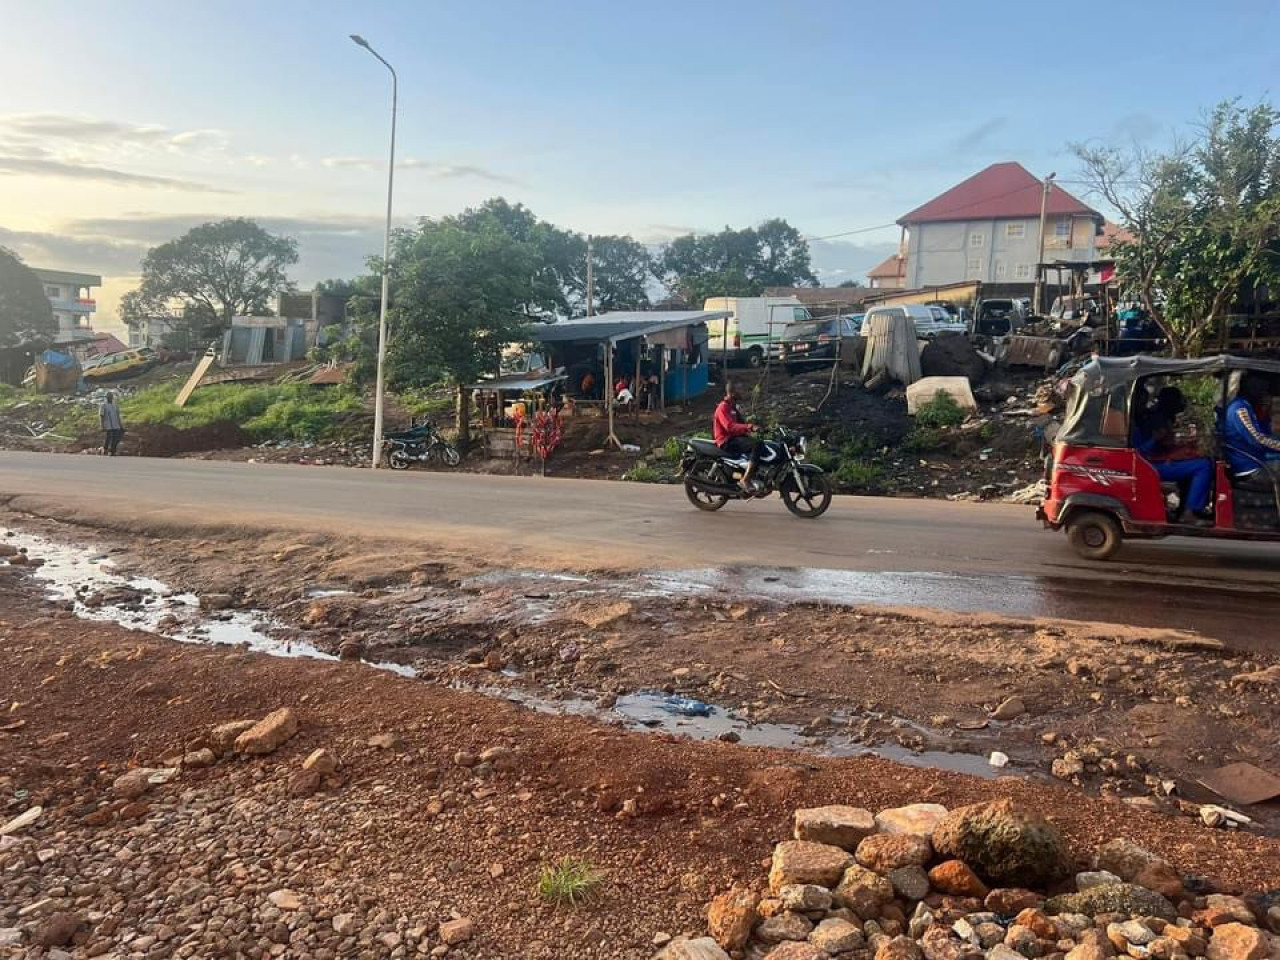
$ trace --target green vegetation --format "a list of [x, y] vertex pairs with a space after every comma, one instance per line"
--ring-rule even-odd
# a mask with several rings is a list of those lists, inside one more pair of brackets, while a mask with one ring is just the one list
[[907, 452], [916, 453], [927, 453], [939, 449], [943, 444], [943, 437], [940, 430], [930, 427], [915, 426], [902, 442], [902, 449]]
[[663, 473], [644, 461], [640, 461], [633, 467], [624, 473], [622, 479], [628, 481], [642, 483], [659, 483], [666, 479]]
[[917, 410], [915, 420], [918, 427], [933, 428], [956, 426], [964, 422], [967, 417], [966, 413], [949, 393], [939, 390], [933, 399], [921, 405]]
[[806, 454], [806, 460], [827, 472], [833, 471], [839, 463], [838, 455], [823, 443], [819, 442], [810, 446]]
[[456, 402], [456, 398], [448, 384], [427, 388], [415, 388], [398, 391], [396, 397], [399, 403], [414, 420], [430, 419], [452, 410]]
[[883, 468], [878, 464], [863, 460], [850, 459], [842, 461], [835, 473], [835, 479], [842, 486], [859, 491], [869, 491], [879, 488], [883, 475]]
[[602, 878], [586, 861], [567, 857], [552, 865], [542, 867], [536, 888], [540, 897], [555, 904], [575, 906], [589, 899], [597, 892]]

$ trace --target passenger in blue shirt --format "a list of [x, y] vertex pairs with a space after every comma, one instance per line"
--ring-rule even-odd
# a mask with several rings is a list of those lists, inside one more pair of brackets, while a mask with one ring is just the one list
[[1156, 470], [1162, 480], [1187, 485], [1183, 507], [1188, 510], [1200, 521], [1211, 521], [1213, 516], [1210, 503], [1214, 469], [1212, 460], [1206, 457], [1191, 457], [1179, 458], [1175, 432], [1176, 419], [1187, 408], [1183, 393], [1175, 387], [1168, 386], [1161, 389], [1154, 403], [1138, 417], [1134, 437], [1136, 449]]
[[1271, 395], [1268, 383], [1260, 377], [1246, 375], [1242, 380], [1236, 399], [1228, 406], [1225, 417], [1223, 439], [1229, 463], [1238, 478], [1249, 478], [1265, 469], [1273, 476], [1280, 476], [1280, 440], [1273, 436], [1271, 425]]

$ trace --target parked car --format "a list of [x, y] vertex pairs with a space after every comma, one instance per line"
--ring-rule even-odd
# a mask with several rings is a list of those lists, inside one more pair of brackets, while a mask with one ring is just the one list
[[708, 325], [708, 353], [712, 362], [744, 363], [753, 368], [763, 367], [768, 360], [780, 357], [780, 343], [784, 329], [790, 323], [811, 320], [809, 312], [796, 297], [719, 297], [706, 299], [703, 306], [704, 311], [726, 311], [730, 313], [727, 323], [713, 319]]
[[101, 382], [126, 378], [138, 375], [153, 367], [157, 361], [153, 352], [146, 348], [123, 351], [87, 361], [83, 366], [83, 377], [86, 382]]
[[1025, 324], [1028, 315], [1019, 300], [1003, 298], [994, 298], [980, 301], [977, 307], [972, 332], [977, 335], [989, 337], [1002, 337], [1015, 332]]
[[840, 343], [842, 339], [859, 336], [861, 328], [861, 315], [853, 315], [789, 323], [782, 333], [780, 347], [781, 359], [788, 373], [795, 373], [808, 366], [838, 362], [840, 358]]

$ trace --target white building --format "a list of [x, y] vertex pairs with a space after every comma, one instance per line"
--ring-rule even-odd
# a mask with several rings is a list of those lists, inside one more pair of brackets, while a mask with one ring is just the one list
[[33, 271], [42, 283], [45, 295], [50, 301], [57, 324], [56, 341], [87, 340], [93, 338], [95, 334], [91, 324], [91, 315], [96, 312], [96, 303], [91, 294], [92, 288], [102, 286], [102, 280], [100, 276], [57, 270], [33, 268]]

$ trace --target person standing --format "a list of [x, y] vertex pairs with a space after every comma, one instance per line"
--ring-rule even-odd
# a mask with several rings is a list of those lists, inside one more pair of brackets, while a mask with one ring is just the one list
[[104, 434], [103, 454], [109, 456], [115, 456], [124, 431], [121, 413], [113, 392], [108, 392], [99, 410], [101, 424]]

